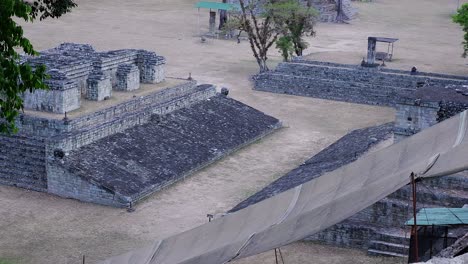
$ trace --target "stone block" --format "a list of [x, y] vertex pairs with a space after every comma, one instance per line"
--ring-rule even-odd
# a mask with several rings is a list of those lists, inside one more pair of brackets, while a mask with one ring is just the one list
[[110, 81], [110, 77], [109, 77], [105, 75], [101, 72], [93, 72], [89, 77], [87, 81], [87, 89], [86, 96], [88, 100], [101, 101], [110, 98], [112, 89], [112, 86]]
[[49, 88], [49, 90], [36, 90], [33, 92], [26, 92], [24, 95], [24, 104], [25, 108], [33, 110], [57, 113], [61, 114], [75, 110], [79, 108], [81, 104], [80, 92], [76, 83], [71, 80], [62, 72], [58, 70], [50, 70], [48, 73], [51, 78], [45, 81]]
[[123, 64], [125, 65], [120, 65], [118, 66], [116, 75], [117, 79], [117, 84], [115, 89], [117, 90], [126, 91], [131, 91], [136, 90], [140, 88], [140, 72], [137, 66], [132, 64]]
[[165, 61], [164, 57], [156, 55], [156, 53], [143, 50], [140, 50], [137, 57], [137, 64], [140, 70], [140, 83], [159, 83], [165, 80], [165, 74], [164, 67]]

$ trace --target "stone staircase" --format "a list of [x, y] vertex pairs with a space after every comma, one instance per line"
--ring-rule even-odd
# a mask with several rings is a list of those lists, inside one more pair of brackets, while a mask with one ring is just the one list
[[369, 242], [369, 247], [367, 251], [369, 255], [375, 256], [398, 257], [404, 258], [408, 256], [409, 250], [409, 240], [410, 242], [409, 234], [404, 233], [404, 230], [394, 230], [393, 232], [389, 232], [384, 230], [380, 230], [375, 232], [374, 239]]
[[45, 191], [47, 188], [46, 164], [45, 157], [45, 144], [44, 140], [38, 139], [25, 138], [17, 136], [0, 136], [0, 184], [15, 186], [40, 191]]

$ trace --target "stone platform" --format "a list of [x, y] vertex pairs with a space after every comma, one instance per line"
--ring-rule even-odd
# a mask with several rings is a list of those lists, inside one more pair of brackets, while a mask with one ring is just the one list
[[[124, 206], [133, 203], [154, 192], [185, 177], [189, 174], [266, 135], [279, 126], [279, 121], [241, 103], [221, 95], [217, 95], [190, 107], [181, 109], [164, 116], [155, 116], [146, 124], [129, 129], [69, 153], [63, 160], [57, 160], [49, 165], [49, 191], [59, 195], [78, 199], [106, 204]], [[83, 188], [67, 178], [77, 178], [92, 183], [101, 190], [97, 198], [93, 195], [93, 191], [88, 192], [89, 188]]]
[[216, 93], [215, 87], [211, 85], [197, 85], [195, 81], [176, 79], [168, 79], [160, 84], [145, 84], [137, 91], [116, 91], [110, 99], [100, 102], [85, 101], [85, 105], [64, 115], [50, 112], [27, 111], [16, 121], [20, 131], [15, 137], [0, 136], [0, 183], [48, 193], [89, 202], [121, 207], [129, 206], [151, 193], [189, 175], [193, 172], [258, 139], [280, 127], [279, 121], [239, 102]]
[[370, 68], [353, 65], [306, 60], [298, 58], [291, 62], [280, 63], [274, 71], [259, 74], [254, 77], [254, 90], [312, 97], [353, 103], [388, 106], [394, 107], [403, 98], [410, 96], [422, 87], [445, 87], [451, 85], [468, 85], [468, 77], [432, 73], [418, 72], [413, 74], [409, 71], [381, 68]]

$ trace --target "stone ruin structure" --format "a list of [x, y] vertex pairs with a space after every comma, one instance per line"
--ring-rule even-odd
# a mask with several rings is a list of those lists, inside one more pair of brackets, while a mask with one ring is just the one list
[[[235, 211], [292, 188], [356, 160], [379, 143], [391, 139], [398, 141], [468, 109], [468, 78], [463, 76], [398, 70], [378, 67], [372, 68], [326, 62], [312, 61], [298, 58], [292, 62], [282, 63], [273, 71], [256, 75], [254, 79], [254, 90], [313, 97], [346, 102], [394, 107], [396, 111], [396, 121], [392, 123], [353, 131], [262, 190], [236, 206], [231, 211]], [[368, 251], [372, 255], [381, 255], [397, 257], [407, 257], [410, 234], [404, 223], [411, 217], [412, 204], [410, 200], [412, 196], [411, 186], [406, 186], [348, 219], [313, 236], [308, 239], [332, 245], [360, 248]], [[458, 208], [468, 204], [468, 171], [424, 181], [417, 188], [417, 203], [418, 209], [430, 207], [451, 207]], [[449, 237], [454, 242], [457, 237]]]
[[[317, 19], [322, 22], [340, 22], [354, 19], [357, 15], [357, 11], [352, 5], [352, 0], [300, 0], [306, 5], [308, 1], [311, 1], [312, 6], [317, 10], [319, 14]], [[238, 5], [240, 1], [236, 0], [229, 0], [229, 3]]]
[[419, 88], [415, 92], [402, 97], [396, 106], [396, 111], [395, 138], [397, 141], [417, 133], [424, 129], [436, 124], [461, 112], [468, 109], [468, 85], [452, 85], [441, 86], [428, 86]]
[[[24, 98], [28, 109], [15, 121], [20, 133], [12, 136], [0, 135], [0, 184], [9, 185], [99, 204], [120, 207], [130, 207], [147, 196], [181, 179], [238, 149], [270, 133], [281, 126], [279, 120], [227, 97], [227, 92], [219, 95], [213, 85], [197, 85], [195, 80], [164, 78], [165, 59], [152, 52], [141, 50], [121, 50], [106, 52], [95, 52], [91, 46], [67, 43], [41, 53], [39, 57], [25, 59], [33, 65], [45, 64], [51, 78], [47, 80], [50, 90], [27, 93]], [[111, 99], [104, 104], [102, 100]]]
[[164, 70], [165, 58], [149, 51], [128, 49], [105, 52], [96, 52], [92, 46], [72, 43], [64, 43], [53, 49], [42, 51], [39, 56], [22, 58], [26, 62], [33, 66], [46, 64], [50, 78], [46, 82], [51, 90], [45, 91], [39, 90], [32, 93], [26, 93], [24, 97], [25, 108], [35, 110], [63, 114], [80, 108], [82, 97], [95, 101], [102, 101], [111, 97], [112, 90], [129, 91], [138, 89], [141, 83], [160, 83], [165, 79]]
[[[312, 5], [319, 13], [319, 21], [324, 22], [339, 22], [346, 21], [354, 19], [357, 15], [357, 10], [352, 5], [352, 0], [311, 0]], [[309, 0], [304, 0], [305, 3]]]

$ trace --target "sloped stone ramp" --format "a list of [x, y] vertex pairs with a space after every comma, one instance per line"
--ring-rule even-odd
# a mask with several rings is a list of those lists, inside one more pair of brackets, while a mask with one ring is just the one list
[[127, 206], [158, 190], [173, 183], [195, 171], [256, 140], [268, 134], [280, 126], [280, 121], [239, 102], [221, 95], [217, 95], [190, 107], [175, 111], [170, 114], [163, 116], [155, 115], [149, 123], [129, 129], [125, 131], [103, 139], [72, 152], [62, 160], [49, 165], [49, 191], [59, 195], [92, 202], [116, 206]]

